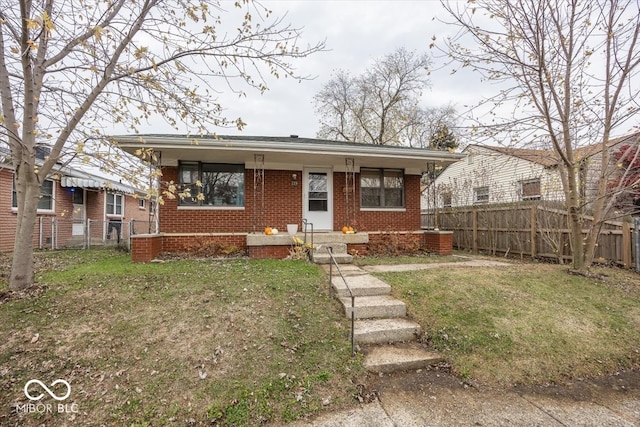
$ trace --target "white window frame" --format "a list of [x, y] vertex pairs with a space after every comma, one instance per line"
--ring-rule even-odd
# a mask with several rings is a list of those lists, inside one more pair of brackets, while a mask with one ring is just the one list
[[[397, 210], [404, 211], [406, 208], [406, 176], [403, 169], [383, 168], [361, 168], [360, 173], [360, 206], [362, 211], [380, 210], [389, 211]], [[398, 206], [387, 206], [385, 200], [385, 190], [384, 179], [387, 172], [394, 173], [399, 173], [402, 180], [401, 195], [401, 204]], [[376, 173], [380, 181], [379, 187], [369, 187], [372, 188], [378, 188], [380, 192], [380, 206], [364, 205], [363, 202], [363, 188], [365, 188], [362, 183], [363, 176], [363, 172]]]
[[[55, 213], [56, 187], [54, 179], [46, 179], [45, 182], [51, 182], [51, 194], [42, 195], [42, 186], [40, 190], [41, 194], [38, 203], [37, 213]], [[17, 195], [15, 183], [15, 173], [13, 176], [12, 182], [11, 205], [12, 211], [17, 211]], [[40, 208], [40, 201], [44, 195], [45, 196], [50, 197], [50, 208]]]
[[476, 204], [488, 204], [490, 199], [490, 190], [489, 186], [481, 186], [479, 187], [474, 187], [473, 190], [473, 203]]
[[141, 210], [145, 210], [146, 208], [146, 199], [142, 198], [139, 198], [138, 201], [138, 208]]
[[[105, 194], [105, 215], [109, 217], [124, 217], [124, 210], [125, 206], [124, 195], [118, 193], [106, 191]], [[111, 213], [109, 210], [109, 196], [114, 196], [113, 210]], [[118, 204], [117, 201], [118, 197], [120, 201], [120, 214], [117, 213], [117, 208]]]

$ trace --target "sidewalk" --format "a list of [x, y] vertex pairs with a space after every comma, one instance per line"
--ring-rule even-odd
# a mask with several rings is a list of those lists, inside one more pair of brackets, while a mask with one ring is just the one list
[[547, 426], [640, 426], [640, 373], [631, 373], [594, 382], [578, 382], [565, 386], [541, 387], [520, 390], [515, 388], [504, 391], [500, 390], [478, 389], [461, 384], [460, 380], [448, 374], [435, 371], [421, 371], [404, 373], [382, 378], [378, 387], [379, 398], [372, 403], [360, 406], [355, 409], [322, 416], [314, 420], [291, 424], [296, 427], [387, 426]]

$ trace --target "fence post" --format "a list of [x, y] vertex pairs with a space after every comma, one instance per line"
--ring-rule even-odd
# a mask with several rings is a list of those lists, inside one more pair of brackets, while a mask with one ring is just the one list
[[629, 268], [631, 265], [631, 232], [630, 228], [631, 228], [629, 223], [625, 221], [622, 226], [622, 254], [623, 264], [625, 268]]
[[479, 253], [478, 252], [478, 210], [473, 208], [472, 213], [472, 252], [475, 254]]
[[51, 247], [52, 251], [57, 249], [57, 245], [56, 241], [57, 233], [56, 221], [55, 218], [51, 218]]
[[634, 217], [634, 234], [635, 264], [636, 272], [640, 272], [640, 235], [639, 231], [640, 227], [640, 217]]
[[39, 236], [38, 241], [39, 245], [38, 247], [39, 249], [43, 249], [43, 217], [39, 217], [38, 219], [39, 225]]
[[530, 247], [531, 257], [534, 258], [536, 257], [537, 239], [537, 207], [535, 204], [531, 206], [531, 214], [530, 221], [531, 225], [530, 238]]

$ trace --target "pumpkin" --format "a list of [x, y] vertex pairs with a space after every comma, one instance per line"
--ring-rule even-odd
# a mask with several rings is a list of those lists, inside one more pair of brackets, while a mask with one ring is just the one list
[[341, 230], [343, 234], [346, 234], [349, 229], [349, 227], [345, 226], [343, 226]]
[[352, 226], [351, 226], [348, 227], [348, 232], [352, 232], [353, 234], [354, 230]]
[[264, 233], [267, 235], [272, 235], [273, 233], [272, 229], [271, 227], [267, 227], [264, 229]]
[[276, 228], [272, 228], [272, 232], [271, 234], [275, 235], [279, 233], [279, 230]]

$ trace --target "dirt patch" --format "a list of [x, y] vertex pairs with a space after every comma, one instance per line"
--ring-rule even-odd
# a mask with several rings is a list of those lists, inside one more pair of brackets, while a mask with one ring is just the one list
[[481, 393], [531, 395], [551, 398], [557, 400], [592, 402], [604, 402], [617, 400], [624, 396], [640, 396], [640, 370], [625, 370], [614, 374], [591, 379], [584, 379], [558, 384], [553, 384], [529, 386], [516, 386], [504, 388], [465, 381], [453, 375], [446, 369], [434, 367], [429, 369], [399, 373], [372, 378], [369, 386], [369, 390], [375, 390], [381, 394], [403, 392], [430, 395], [435, 395], [445, 390], [455, 391], [473, 389]]

